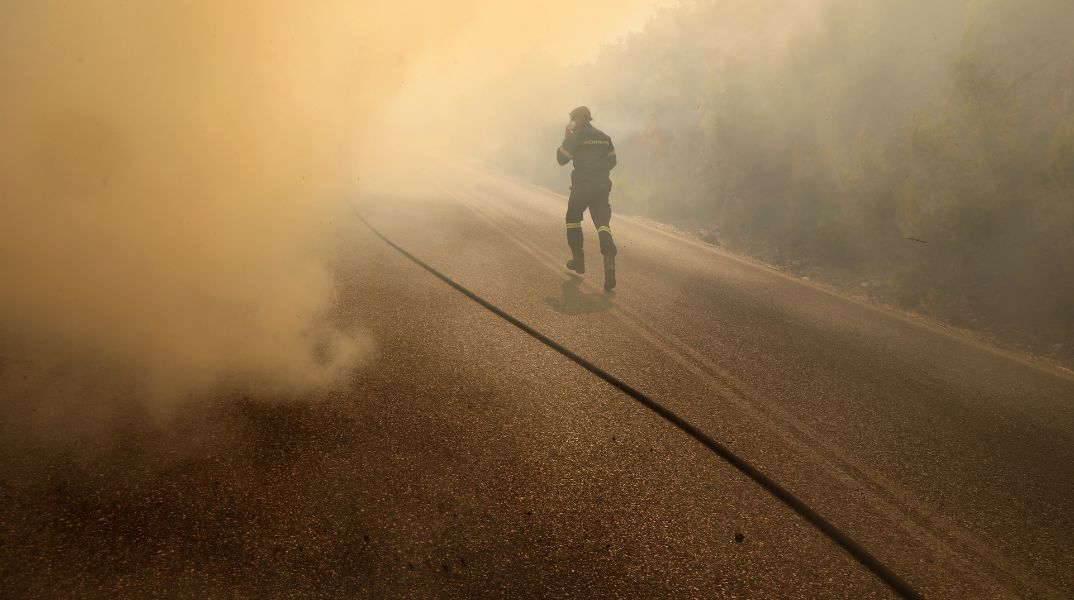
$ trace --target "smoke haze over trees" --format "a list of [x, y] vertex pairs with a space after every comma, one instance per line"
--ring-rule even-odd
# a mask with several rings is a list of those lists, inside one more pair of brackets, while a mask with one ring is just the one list
[[278, 0], [251, 7], [201, 1], [172, 5], [43, 1], [7, 3], [0, 11], [0, 272], [0, 413], [49, 405], [81, 422], [74, 404], [97, 408], [100, 396], [149, 397], [166, 412], [177, 399], [239, 379], [254, 389], [314, 390], [349, 373], [369, 350], [329, 320], [335, 295], [328, 233], [359, 173], [365, 186], [377, 169], [364, 156], [381, 154], [385, 163], [413, 166], [415, 153], [475, 154], [507, 171], [562, 191], [570, 178], [552, 159], [570, 108], [586, 103], [617, 145], [613, 204], [619, 210], [717, 230], [728, 246], [778, 263], [822, 267], [870, 283], [900, 304], [971, 326], [1025, 332], [1074, 350], [1074, 10], [1067, 0], [884, 1], [820, 0], [706, 0], [663, 7], [638, 31], [597, 52], [612, 35], [643, 23], [654, 2], [607, 2], [326, 2], [311, 10]]
[[551, 159], [570, 106], [585, 103], [593, 109], [596, 124], [616, 139], [620, 165], [614, 173], [613, 203], [622, 210], [665, 220], [719, 228], [721, 239], [740, 249], [778, 263], [817, 265], [875, 284], [897, 303], [977, 328], [1027, 332], [1057, 348], [1074, 340], [1074, 41], [1074, 4], [1061, 0], [969, 0], [961, 2], [751, 1], [691, 2], [659, 11], [642, 30], [605, 49], [596, 59], [564, 70], [536, 58], [486, 92], [486, 104], [502, 107], [505, 133], [482, 143], [481, 154], [492, 164], [562, 191], [568, 180]]

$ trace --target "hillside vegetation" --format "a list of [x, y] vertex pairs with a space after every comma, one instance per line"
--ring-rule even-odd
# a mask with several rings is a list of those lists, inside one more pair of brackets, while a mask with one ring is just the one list
[[871, 284], [887, 299], [960, 325], [1028, 339], [1060, 355], [1074, 350], [1074, 99], [1074, 4], [1066, 0], [930, 2], [830, 0], [809, 1], [744, 0], [688, 3], [659, 12], [643, 30], [606, 49], [594, 61], [563, 71], [537, 58], [488, 92], [486, 105], [509, 107], [496, 116], [505, 134], [491, 137], [479, 150], [489, 162], [532, 180], [563, 190], [567, 180], [552, 159], [568, 109], [582, 102], [592, 107], [597, 125], [615, 138], [621, 165], [614, 173], [613, 201], [619, 210], [717, 230], [724, 244], [778, 263], [839, 273], [842, 282]]

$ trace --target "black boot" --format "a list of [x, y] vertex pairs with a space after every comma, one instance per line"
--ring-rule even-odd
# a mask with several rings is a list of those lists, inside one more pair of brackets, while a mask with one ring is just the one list
[[567, 269], [574, 271], [579, 274], [585, 274], [585, 269], [584, 254], [582, 250], [572, 250], [573, 258], [567, 261], [566, 266]]
[[604, 268], [605, 272], [604, 287], [605, 291], [610, 291], [615, 288], [616, 284], [615, 263], [615, 254], [606, 254], [602, 257], [604, 258]]

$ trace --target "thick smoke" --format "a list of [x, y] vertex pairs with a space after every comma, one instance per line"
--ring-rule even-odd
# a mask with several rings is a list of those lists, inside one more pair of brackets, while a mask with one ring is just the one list
[[298, 3], [280, 1], [147, 3], [34, 0], [7, 2], [0, 11], [0, 246], [0, 415], [8, 432], [33, 420], [51, 424], [122, 413], [133, 407], [163, 414], [182, 398], [226, 384], [290, 394], [333, 383], [357, 364], [367, 343], [332, 327], [327, 318], [334, 295], [324, 231], [354, 187], [362, 142], [421, 56], [427, 62], [447, 51], [471, 73], [481, 74], [547, 39], [549, 47], [575, 35], [590, 52], [597, 28], [584, 22], [602, 9], [595, 4], [580, 16], [568, 1], [519, 9], [492, 2], [421, 2], [413, 0]]
[[[332, 381], [359, 359], [362, 343], [332, 328], [325, 319], [333, 291], [318, 234], [351, 186], [356, 133], [422, 42], [431, 42], [433, 30], [404, 17], [407, 2], [318, 3], [316, 11], [285, 2], [215, 3], [36, 2], [6, 3], [0, 23], [0, 253], [0, 331], [5, 412], [78, 418], [108, 410], [107, 400], [149, 398], [154, 410], [227, 379], [274, 390], [305, 389]], [[438, 28], [451, 23], [443, 10]]]

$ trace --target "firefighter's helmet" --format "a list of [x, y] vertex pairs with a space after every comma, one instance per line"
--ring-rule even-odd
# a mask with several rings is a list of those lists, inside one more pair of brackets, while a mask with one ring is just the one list
[[574, 121], [583, 121], [588, 122], [592, 120], [592, 116], [588, 107], [584, 106], [579, 106], [571, 111], [569, 117]]

